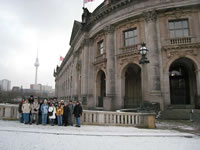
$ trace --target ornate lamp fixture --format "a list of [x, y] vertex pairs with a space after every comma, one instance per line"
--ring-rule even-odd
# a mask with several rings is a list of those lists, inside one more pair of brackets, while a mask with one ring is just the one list
[[149, 50], [146, 48], [146, 44], [144, 42], [141, 44], [141, 48], [139, 50], [139, 55], [140, 53], [142, 57], [141, 58], [139, 62], [139, 64], [146, 64], [150, 62], [147, 58], [146, 56]]

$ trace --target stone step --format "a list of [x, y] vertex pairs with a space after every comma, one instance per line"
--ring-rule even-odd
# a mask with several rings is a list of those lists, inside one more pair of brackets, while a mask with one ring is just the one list
[[170, 105], [169, 104], [168, 109], [195, 109], [195, 105]]
[[[192, 119], [195, 121], [200, 121], [200, 111], [199, 109], [168, 109], [163, 111], [159, 114], [158, 119], [171, 120], [189, 120], [191, 119], [191, 115], [192, 115]], [[191, 113], [192, 111], [193, 110], [193, 113]]]

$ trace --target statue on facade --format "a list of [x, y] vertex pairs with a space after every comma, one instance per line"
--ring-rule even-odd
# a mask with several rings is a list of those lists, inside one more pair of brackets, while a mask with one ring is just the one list
[[88, 9], [83, 7], [82, 21], [83, 24], [86, 24], [88, 21], [91, 15], [91, 14]]

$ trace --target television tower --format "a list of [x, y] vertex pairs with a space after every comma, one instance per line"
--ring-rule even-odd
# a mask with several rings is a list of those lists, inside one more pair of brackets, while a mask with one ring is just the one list
[[37, 54], [36, 61], [34, 65], [36, 67], [35, 78], [35, 84], [37, 84], [37, 76], [39, 64], [38, 54], [38, 50], [37, 49]]

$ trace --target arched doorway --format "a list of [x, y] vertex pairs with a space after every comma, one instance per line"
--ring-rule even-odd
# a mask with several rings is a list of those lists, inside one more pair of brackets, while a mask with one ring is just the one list
[[97, 75], [97, 107], [103, 107], [103, 100], [106, 95], [106, 78], [105, 73], [101, 70], [100, 70]]
[[169, 73], [170, 89], [170, 96], [171, 104], [174, 105], [194, 105], [195, 103], [195, 99], [197, 91], [196, 83], [195, 66], [195, 65], [192, 60], [191, 60], [187, 58], [179, 58], [172, 63], [169, 69]]
[[125, 77], [125, 91], [124, 104], [124, 108], [134, 108], [139, 106], [142, 99], [141, 84], [141, 69], [138, 65], [134, 64], [129, 64], [125, 69], [124, 75]]

